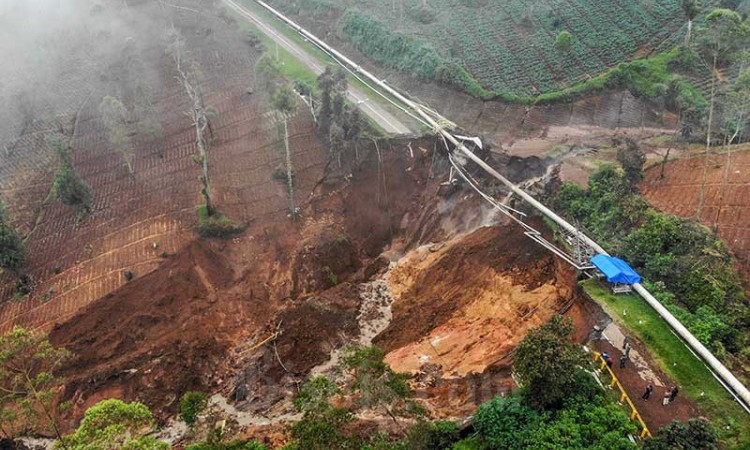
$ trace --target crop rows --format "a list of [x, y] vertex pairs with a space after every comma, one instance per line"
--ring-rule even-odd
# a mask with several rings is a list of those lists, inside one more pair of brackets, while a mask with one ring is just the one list
[[[484, 86], [496, 92], [526, 96], [558, 90], [597, 75], [610, 67], [630, 58], [639, 50], [651, 50], [666, 42], [678, 42], [685, 21], [678, 0], [647, 1], [643, 0], [515, 0], [488, 2], [481, 6], [470, 6], [471, 2], [455, 0], [429, 0], [427, 4], [436, 20], [421, 22], [411, 11], [421, 7], [421, 2], [406, 0], [395, 2], [396, 11], [392, 10], [392, 4], [369, 0], [345, 0], [345, 5], [358, 9], [383, 21], [395, 32], [408, 34], [427, 41], [444, 57], [460, 63]], [[554, 47], [555, 38], [564, 29], [574, 35], [570, 51], [561, 51]], [[283, 4], [293, 0], [276, 0]]]

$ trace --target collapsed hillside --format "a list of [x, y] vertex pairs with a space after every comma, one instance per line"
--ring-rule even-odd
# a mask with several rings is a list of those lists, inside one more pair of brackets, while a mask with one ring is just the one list
[[[73, 426], [84, 410], [103, 398], [114, 397], [145, 402], [163, 422], [176, 412], [178, 398], [189, 389], [222, 394], [241, 410], [271, 418], [254, 424], [274, 423], [292, 411], [289, 401], [312, 369], [325, 364], [338, 348], [359, 340], [368, 325], [382, 317], [382, 308], [376, 308], [363, 320], [365, 304], [363, 287], [373, 280], [386, 279], [394, 298], [390, 325], [374, 342], [390, 352], [386, 359], [398, 371], [429, 372], [431, 379], [415, 386], [433, 415], [455, 418], [469, 413], [480, 403], [512, 387], [507, 357], [529, 328], [544, 322], [555, 312], [569, 310], [584, 338], [596, 317], [584, 312], [573, 272], [523, 235], [520, 228], [505, 224], [476, 228], [493, 220], [482, 214], [477, 196], [462, 189], [448, 197], [436, 196], [445, 166], [441, 156], [432, 154], [428, 143], [395, 142], [379, 161], [375, 151], [348, 176], [331, 178], [319, 185], [303, 208], [300, 222], [259, 217], [244, 234], [227, 241], [194, 241], [164, 261], [158, 269], [97, 300], [50, 332], [53, 344], [66, 347], [77, 355], [63, 371], [68, 380], [62, 399], [74, 401], [67, 426]], [[389, 261], [397, 265], [388, 271]]]

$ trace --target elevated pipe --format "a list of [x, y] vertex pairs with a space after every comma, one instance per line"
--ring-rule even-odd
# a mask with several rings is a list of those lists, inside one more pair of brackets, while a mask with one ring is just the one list
[[[503, 176], [471, 151], [450, 133], [443, 129], [431, 115], [427, 114], [422, 106], [414, 102], [330, 46], [261, 0], [254, 0], [260, 5], [296, 31], [364, 76], [412, 109], [446, 139], [449, 141], [467, 157], [481, 167], [488, 173], [508, 187], [512, 192], [520, 197], [564, 229], [574, 234], [579, 235], [584, 242], [599, 253], [610, 255], [599, 244], [578, 230], [572, 225]], [[734, 392], [747, 412], [750, 405], [750, 391], [691, 333], [651, 294], [640, 284], [634, 284], [633, 288], [711, 368]]]

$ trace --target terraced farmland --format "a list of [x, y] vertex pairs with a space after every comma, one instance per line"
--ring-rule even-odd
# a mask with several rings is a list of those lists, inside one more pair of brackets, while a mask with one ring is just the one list
[[[599, 74], [614, 65], [637, 56], [642, 56], [666, 42], [671, 43], [679, 41], [685, 21], [679, 0], [520, 0], [498, 1], [438, 0], [393, 0], [389, 2], [370, 0], [346, 0], [335, 2], [328, 0], [273, 0], [273, 4], [301, 18], [315, 16], [328, 19], [330, 14], [340, 15], [344, 22], [363, 15], [377, 19], [399, 38], [425, 53], [436, 53], [441, 60], [438, 64], [456, 63], [467, 70], [486, 89], [498, 94], [527, 97], [560, 90]], [[381, 63], [372, 55], [384, 50], [373, 43], [347, 35], [364, 54]], [[573, 38], [569, 50], [555, 49], [555, 39], [562, 30], [570, 32]], [[338, 27], [351, 35], [345, 23]], [[410, 71], [418, 73], [420, 68], [410, 67]], [[404, 69], [394, 62], [392, 66]]]

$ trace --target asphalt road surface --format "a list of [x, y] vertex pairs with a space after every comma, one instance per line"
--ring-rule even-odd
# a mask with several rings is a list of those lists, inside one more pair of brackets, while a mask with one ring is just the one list
[[[224, 3], [249, 21], [256, 25], [259, 30], [272, 39], [280, 46], [311, 69], [317, 75], [323, 73], [326, 66], [298, 45], [274, 29], [272, 25], [267, 22], [265, 18], [259, 16], [252, 11], [232, 0], [224, 0]], [[350, 102], [355, 105], [382, 128], [386, 132], [393, 135], [405, 135], [413, 133], [408, 127], [384, 108], [370, 99], [360, 90], [352, 86], [348, 86], [347, 96]]]

